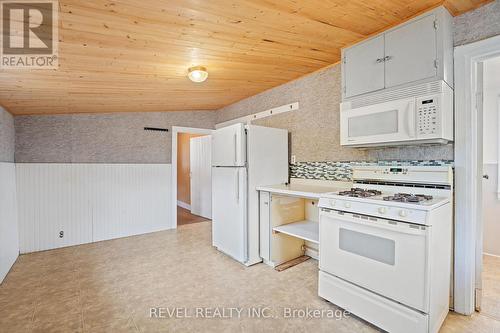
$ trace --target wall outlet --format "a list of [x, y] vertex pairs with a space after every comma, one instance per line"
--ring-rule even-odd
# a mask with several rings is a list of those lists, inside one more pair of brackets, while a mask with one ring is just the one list
[[59, 238], [63, 238], [64, 236], [64, 231], [60, 231], [59, 234]]
[[295, 164], [296, 162], [296, 155], [292, 155], [291, 158], [291, 164]]

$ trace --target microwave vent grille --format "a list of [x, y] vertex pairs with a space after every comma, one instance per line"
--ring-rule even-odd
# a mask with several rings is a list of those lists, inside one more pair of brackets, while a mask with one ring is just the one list
[[351, 108], [357, 108], [386, 102], [396, 100], [431, 94], [437, 94], [443, 92], [445, 82], [440, 80], [441, 81], [436, 81], [412, 86], [394, 90], [378, 93], [368, 96], [361, 97], [350, 101]]

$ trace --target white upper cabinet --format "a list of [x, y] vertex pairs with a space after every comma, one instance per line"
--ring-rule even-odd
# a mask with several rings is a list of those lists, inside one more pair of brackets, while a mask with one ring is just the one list
[[353, 96], [385, 88], [384, 87], [384, 65], [383, 61], [384, 55], [384, 36], [379, 36], [355, 47], [346, 49], [344, 55], [344, 70], [350, 74], [345, 77], [346, 96]]
[[437, 37], [435, 26], [435, 15], [429, 15], [420, 19], [393, 30], [385, 34], [385, 87], [394, 87], [406, 83], [420, 80], [435, 77], [437, 73], [437, 53], [436, 49]]
[[443, 6], [430, 11], [386, 31], [367, 40], [342, 50], [342, 81], [343, 89], [342, 94], [343, 100], [349, 100], [373, 93], [438, 80], [444, 80], [449, 86], [453, 88], [453, 53], [452, 22], [451, 15]]

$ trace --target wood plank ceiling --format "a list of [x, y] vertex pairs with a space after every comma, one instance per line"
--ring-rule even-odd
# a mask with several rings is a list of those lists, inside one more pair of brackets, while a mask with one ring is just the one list
[[[340, 59], [340, 49], [419, 13], [444, 3], [439, 0], [227, 0], [60, 0], [59, 45], [59, 70], [0, 70], [0, 104], [14, 114], [34, 114], [194, 110], [214, 110], [334, 63]], [[448, 0], [444, 4], [456, 15], [479, 6], [489, 0]], [[188, 66], [205, 65], [209, 72], [209, 80], [200, 84], [192, 83], [186, 76]]]

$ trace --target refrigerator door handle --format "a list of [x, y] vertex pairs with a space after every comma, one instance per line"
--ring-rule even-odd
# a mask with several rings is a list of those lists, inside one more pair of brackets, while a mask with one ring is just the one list
[[239, 168], [236, 173], [236, 202], [239, 203], [239, 194], [240, 190], [239, 177]]
[[237, 165], [237, 135], [235, 132], [234, 137], [234, 165]]

